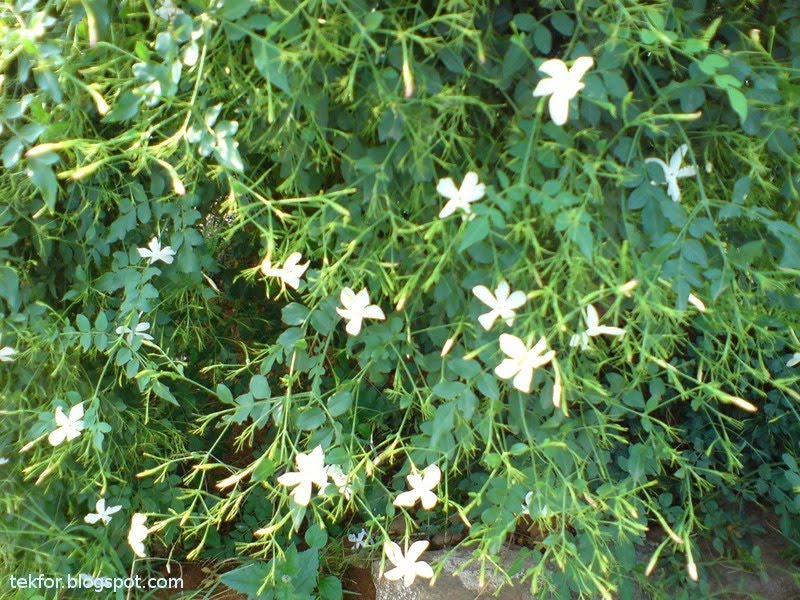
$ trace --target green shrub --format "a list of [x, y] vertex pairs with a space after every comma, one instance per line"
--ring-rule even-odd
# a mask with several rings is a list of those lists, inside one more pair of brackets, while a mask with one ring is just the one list
[[[164, 560], [207, 559], [231, 569], [221, 581], [258, 598], [340, 598], [343, 566], [368, 558], [384, 559], [388, 575], [411, 543], [447, 534], [489, 567], [505, 544], [527, 530], [525, 584], [557, 595], [628, 596], [640, 572], [634, 550], [648, 530], [661, 542], [651, 564], [697, 579], [698, 539], [709, 536], [719, 550], [729, 549], [736, 532], [726, 528], [745, 501], [772, 505], [786, 535], [800, 535], [799, 415], [800, 225], [798, 133], [800, 26], [795, 2], [570, 2], [278, 0], [180, 3], [18, 0], [2, 8], [2, 202], [0, 206], [0, 349], [2, 496], [2, 576], [30, 572], [115, 576], [162, 569]], [[120, 509], [108, 524], [84, 522], [100, 498]]]

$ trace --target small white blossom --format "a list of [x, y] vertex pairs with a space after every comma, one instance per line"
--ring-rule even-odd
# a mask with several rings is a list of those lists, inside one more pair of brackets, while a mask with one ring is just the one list
[[[668, 164], [657, 158], [646, 158], [644, 162], [646, 163], [650, 162], [658, 164], [661, 168], [664, 174], [668, 194], [674, 202], [681, 202], [681, 193], [677, 179], [696, 176], [697, 172], [695, 165], [681, 167], [683, 159], [688, 150], [688, 145], [683, 144], [673, 153]], [[651, 185], [657, 185], [656, 181], [651, 181]]]
[[14, 348], [8, 346], [0, 348], [0, 362], [10, 362], [15, 360], [15, 356], [18, 352]]
[[565, 63], [559, 59], [551, 59], [546, 61], [539, 67], [540, 71], [550, 76], [539, 81], [533, 92], [533, 97], [550, 96], [548, 106], [551, 119], [557, 125], [562, 126], [567, 122], [569, 114], [569, 103], [585, 85], [581, 80], [588, 70], [594, 65], [593, 57], [583, 56], [575, 60], [572, 67], [568, 69]]
[[385, 315], [379, 306], [370, 304], [368, 292], [365, 288], [356, 294], [352, 289], [345, 287], [340, 294], [340, 299], [342, 306], [335, 308], [338, 314], [347, 321], [345, 329], [348, 334], [355, 336], [360, 333], [362, 326], [362, 320], [367, 319], [385, 320]]
[[[326, 467], [325, 468], [327, 475], [331, 480], [338, 491], [340, 495], [344, 496], [348, 501], [352, 496], [352, 488], [349, 483], [349, 479], [343, 471], [340, 465], [336, 464], [333, 464]], [[319, 491], [320, 496], [324, 494], [324, 488]]]
[[388, 559], [395, 567], [384, 574], [385, 578], [391, 581], [402, 580], [405, 587], [410, 587], [413, 583], [416, 577], [429, 578], [433, 578], [433, 571], [429, 564], [423, 561], [418, 561], [419, 557], [423, 554], [429, 545], [429, 541], [420, 541], [414, 542], [404, 555], [399, 545], [393, 542], [388, 541], [384, 543], [384, 553]]
[[149, 264], [153, 264], [159, 260], [167, 264], [171, 264], [174, 260], [175, 252], [169, 245], [162, 248], [161, 243], [155, 236], [149, 243], [147, 248], [136, 248], [141, 258], [149, 258]]
[[551, 514], [550, 510], [547, 505], [543, 505], [540, 509], [537, 515], [532, 515], [530, 511], [531, 505], [534, 497], [534, 493], [535, 492], [531, 491], [526, 494], [524, 503], [522, 505], [522, 514], [529, 516], [533, 518], [547, 518]]
[[696, 296], [692, 293], [690, 293], [687, 299], [688, 303], [692, 304], [700, 312], [706, 312], [706, 307], [704, 303]]
[[437, 185], [437, 192], [449, 200], [441, 210], [439, 214], [439, 218], [445, 218], [453, 214], [458, 208], [468, 216], [472, 213], [470, 204], [484, 197], [485, 193], [485, 185], [479, 182], [479, 178], [476, 172], [468, 172], [465, 176], [460, 188], [456, 188], [454, 181], [450, 177], [446, 178], [440, 179]]
[[310, 262], [308, 261], [301, 265], [302, 256], [300, 252], [294, 252], [287, 258], [282, 267], [272, 266], [269, 257], [265, 258], [260, 265], [260, 269], [263, 274], [268, 277], [277, 277], [285, 284], [296, 290], [299, 288], [300, 279], [308, 269]]
[[393, 503], [395, 506], [412, 507], [419, 501], [424, 509], [429, 510], [436, 506], [438, 501], [438, 497], [432, 490], [437, 486], [441, 479], [441, 471], [437, 465], [430, 465], [420, 473], [415, 469], [406, 478], [409, 486], [411, 489], [398, 495]]
[[49, 443], [54, 446], [59, 445], [65, 441], [70, 441], [80, 436], [84, 428], [84, 421], [83, 423], [84, 412], [83, 401], [70, 408], [69, 415], [65, 414], [61, 406], [57, 407], [55, 411], [55, 421], [58, 427], [48, 435], [48, 439]]
[[292, 496], [295, 503], [302, 506], [307, 506], [310, 501], [314, 484], [323, 490], [328, 482], [328, 473], [326, 469], [323, 448], [318, 445], [308, 454], [298, 453], [295, 459], [298, 471], [285, 473], [277, 478], [278, 482], [287, 487], [293, 487]]
[[580, 344], [582, 350], [587, 350], [589, 347], [589, 338], [601, 335], [621, 336], [626, 334], [626, 330], [617, 327], [601, 326], [599, 323], [599, 315], [596, 309], [591, 304], [586, 307], [585, 319], [587, 328], [584, 332], [573, 335], [570, 341], [570, 346], [576, 346]]
[[795, 352], [792, 356], [790, 360], [786, 363], [786, 366], [790, 368], [800, 364], [800, 352]]
[[93, 524], [100, 521], [106, 526], [112, 519], [112, 515], [122, 509], [121, 505], [106, 507], [105, 499], [101, 497], [97, 502], [95, 507], [96, 513], [88, 513], [84, 519], [86, 523]]
[[556, 356], [553, 350], [547, 351], [547, 341], [543, 336], [530, 350], [519, 337], [508, 334], [501, 334], [499, 340], [501, 350], [509, 357], [505, 359], [495, 368], [495, 374], [502, 379], [513, 379], [512, 383], [515, 388], [529, 394], [534, 370], [550, 362]]
[[489, 289], [482, 285], [479, 285], [472, 288], [472, 292], [479, 300], [490, 308], [490, 311], [479, 316], [478, 321], [485, 330], [490, 330], [495, 321], [498, 317], [503, 319], [508, 326], [512, 326], [514, 322], [516, 314], [515, 310], [524, 304], [526, 300], [525, 294], [520, 291], [511, 292], [510, 287], [506, 280], [501, 281], [493, 294]]
[[153, 336], [147, 333], [151, 326], [149, 322], [143, 322], [137, 324], [133, 330], [126, 326], [120, 326], [115, 329], [115, 333], [121, 336], [124, 335], [128, 335], [128, 341], [132, 342], [134, 336], [142, 337], [144, 339], [150, 341], [154, 340]]
[[4, 457], [0, 457], [0, 466], [4, 465], [8, 463], [9, 463], [9, 459]]
[[141, 513], [135, 513], [131, 519], [131, 523], [127, 539], [129, 545], [133, 551], [138, 557], [142, 558], [146, 557], [146, 552], [144, 542], [147, 537], [149, 532], [147, 528], [144, 524], [148, 516]]
[[366, 547], [372, 544], [372, 540], [370, 535], [366, 530], [362, 528], [358, 534], [349, 534], [347, 537], [348, 541], [353, 544], [352, 549], [355, 550]]

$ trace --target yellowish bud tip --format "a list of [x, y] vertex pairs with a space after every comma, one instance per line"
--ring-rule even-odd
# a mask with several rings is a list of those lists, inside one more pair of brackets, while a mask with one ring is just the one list
[[733, 396], [730, 396], [729, 399], [731, 403], [745, 411], [752, 412], [757, 412], [758, 408], [751, 403], [741, 398]]
[[699, 577], [697, 567], [693, 560], [686, 564], [689, 577], [695, 582], [699, 581]]
[[443, 346], [440, 356], [443, 357], [447, 355], [449, 353], [453, 346], [455, 341], [455, 337], [450, 337], [452, 338], [448, 338]]
[[406, 98], [410, 98], [414, 93], [415, 89], [413, 76], [409, 65], [408, 61], [403, 61], [402, 74], [405, 88], [404, 93]]

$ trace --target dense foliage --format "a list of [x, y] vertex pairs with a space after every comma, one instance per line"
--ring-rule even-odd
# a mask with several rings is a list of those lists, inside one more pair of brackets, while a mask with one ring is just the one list
[[[701, 538], [729, 552], [743, 502], [773, 506], [786, 535], [800, 537], [800, 365], [800, 153], [800, 10], [794, 2], [416, 0], [218, 0], [181, 3], [19, 0], [3, 4], [0, 28], [2, 184], [0, 190], [0, 446], [2, 575], [27, 572], [117, 574], [163, 570], [165, 560], [210, 559], [223, 571], [222, 582], [258, 598], [339, 598], [345, 564], [393, 557], [389, 539], [404, 547], [443, 533], [489, 567], [507, 542], [524, 540], [524, 582], [538, 590], [627, 597], [641, 573], [634, 550], [648, 534], [660, 544], [651, 562], [689, 591], [705, 584]], [[558, 97], [532, 93], [555, 58], [571, 66], [580, 57], [592, 57], [561, 126], [555, 123]], [[435, 464], [441, 469], [431, 510], [393, 505], [413, 474]], [[522, 362], [494, 371], [522, 343], [526, 349], [543, 338], [537, 353], [553, 351], [526, 384]], [[525, 297], [485, 328], [486, 299], [502, 296], [501, 281]], [[134, 513], [148, 515], [145, 559], [125, 543]], [[100, 497], [122, 509], [106, 525], [84, 521]], [[303, 471], [302, 457], [328, 469], [304, 484], [285, 474]], [[478, 198], [467, 204], [453, 194], [465, 178]], [[372, 537], [363, 549], [350, 546], [362, 528]]]

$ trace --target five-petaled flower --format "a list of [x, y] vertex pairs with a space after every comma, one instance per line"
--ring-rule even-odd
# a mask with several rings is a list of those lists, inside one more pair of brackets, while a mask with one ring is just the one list
[[138, 557], [142, 558], [146, 557], [146, 552], [144, 542], [149, 532], [147, 527], [144, 524], [148, 516], [141, 513], [135, 513], [132, 517], [129, 532], [127, 538], [129, 546]]
[[270, 261], [269, 257], [265, 258], [260, 265], [260, 269], [263, 274], [268, 277], [277, 277], [285, 284], [296, 290], [299, 288], [300, 279], [308, 268], [310, 263], [309, 260], [301, 265], [302, 256], [300, 252], [294, 252], [287, 257], [282, 267], [273, 266]]
[[495, 321], [498, 317], [504, 319], [508, 326], [512, 326], [516, 315], [515, 310], [524, 304], [526, 300], [526, 295], [520, 291], [511, 292], [510, 287], [506, 280], [501, 281], [493, 294], [489, 289], [482, 285], [479, 285], [472, 288], [472, 292], [477, 298], [492, 310], [479, 316], [478, 321], [485, 330], [490, 330]]
[[147, 248], [136, 248], [141, 258], [149, 258], [149, 264], [153, 264], [159, 260], [167, 264], [171, 264], [174, 260], [175, 252], [169, 245], [162, 248], [160, 240], [159, 241], [155, 236], [149, 243]]
[[787, 363], [786, 366], [790, 368], [800, 364], [800, 352], [795, 352]]
[[325, 488], [328, 482], [328, 473], [326, 469], [323, 448], [318, 445], [308, 454], [298, 453], [295, 459], [298, 471], [285, 473], [277, 478], [278, 482], [285, 486], [294, 488], [291, 494], [295, 503], [302, 506], [308, 506], [313, 490], [313, 484], [321, 489]]
[[0, 362], [10, 362], [15, 360], [15, 356], [17, 352], [14, 348], [8, 346], [0, 348]]
[[68, 415], [64, 413], [63, 407], [58, 406], [55, 411], [55, 421], [58, 427], [48, 435], [48, 440], [51, 445], [56, 446], [64, 442], [65, 440], [70, 441], [80, 436], [84, 428], [84, 421], [83, 423], [84, 412], [83, 401], [71, 407]]
[[142, 322], [137, 324], [133, 330], [126, 326], [120, 326], [115, 329], [115, 333], [119, 335], [128, 335], [128, 340], [130, 344], [133, 340], [133, 336], [137, 336], [149, 341], [153, 341], [154, 337], [146, 332], [150, 329], [150, 323], [146, 322]]
[[338, 314], [347, 321], [345, 329], [348, 334], [355, 336], [360, 333], [362, 326], [362, 321], [367, 318], [379, 320], [384, 320], [385, 316], [382, 310], [379, 306], [370, 304], [368, 292], [366, 287], [356, 294], [352, 289], [345, 287], [340, 294], [340, 299], [342, 306], [335, 308]]
[[438, 497], [432, 490], [437, 486], [441, 479], [441, 471], [437, 465], [428, 465], [421, 473], [414, 469], [407, 477], [407, 482], [411, 489], [398, 495], [393, 503], [395, 506], [412, 507], [419, 501], [424, 509], [429, 510], [433, 508], [438, 502]]
[[358, 534], [349, 534], [347, 537], [348, 541], [352, 543], [352, 549], [357, 550], [363, 548], [372, 544], [372, 540], [370, 535], [366, 530], [362, 528]]
[[[349, 478], [344, 472], [341, 466], [337, 464], [333, 464], [326, 467], [325, 468], [327, 475], [331, 480], [333, 484], [337, 489], [340, 495], [344, 496], [348, 501], [352, 496], [352, 489]], [[319, 495], [324, 495], [324, 488], [320, 490]]]
[[86, 523], [93, 524], [100, 521], [106, 526], [112, 519], [112, 515], [122, 509], [121, 505], [118, 505], [106, 507], [105, 499], [101, 497], [98, 500], [95, 507], [96, 513], [88, 513], [84, 519]]
[[599, 323], [599, 313], [590, 303], [586, 308], [585, 320], [587, 327], [585, 331], [578, 334], [573, 335], [570, 341], [570, 346], [574, 347], [580, 345], [582, 350], [587, 350], [589, 347], [589, 338], [601, 335], [621, 336], [626, 334], [626, 330], [617, 327], [601, 326]]
[[479, 178], [476, 172], [468, 172], [465, 176], [460, 188], [456, 188], [454, 181], [450, 177], [440, 179], [437, 185], [437, 191], [448, 200], [444, 207], [440, 210], [439, 218], [445, 218], [453, 214], [459, 208], [466, 216], [472, 213], [470, 204], [484, 197], [485, 193], [485, 185], [479, 182]]
[[429, 541], [418, 541], [413, 543], [404, 555], [402, 550], [399, 545], [390, 541], [384, 542], [384, 552], [389, 561], [396, 567], [384, 573], [384, 577], [389, 580], [394, 581], [402, 579], [405, 587], [410, 587], [413, 583], [416, 577], [429, 578], [433, 578], [433, 571], [429, 564], [423, 561], [418, 561], [419, 557], [423, 554], [429, 545]]
[[513, 378], [512, 384], [514, 388], [529, 394], [534, 370], [550, 362], [555, 356], [555, 351], [547, 351], [547, 341], [543, 336], [532, 348], [528, 348], [520, 338], [509, 334], [501, 334], [499, 340], [500, 348], [507, 357], [495, 369], [495, 374], [503, 380]]
[[[670, 159], [668, 164], [657, 158], [646, 158], [644, 162], [647, 163], [651, 162], [659, 165], [663, 172], [668, 194], [674, 202], [680, 202], [681, 198], [681, 191], [678, 184], [678, 179], [695, 176], [697, 172], [696, 168], [693, 164], [685, 167], [681, 166], [683, 159], [688, 150], [688, 145], [683, 144], [674, 152]], [[651, 181], [651, 185], [657, 185], [657, 182]]]
[[539, 81], [533, 92], [533, 97], [550, 96], [548, 105], [551, 118], [556, 125], [562, 126], [567, 122], [569, 113], [569, 103], [585, 85], [581, 80], [588, 70], [594, 65], [593, 57], [583, 56], [575, 60], [572, 67], [568, 69], [565, 63], [559, 59], [552, 59], [545, 61], [538, 70], [550, 76]]

